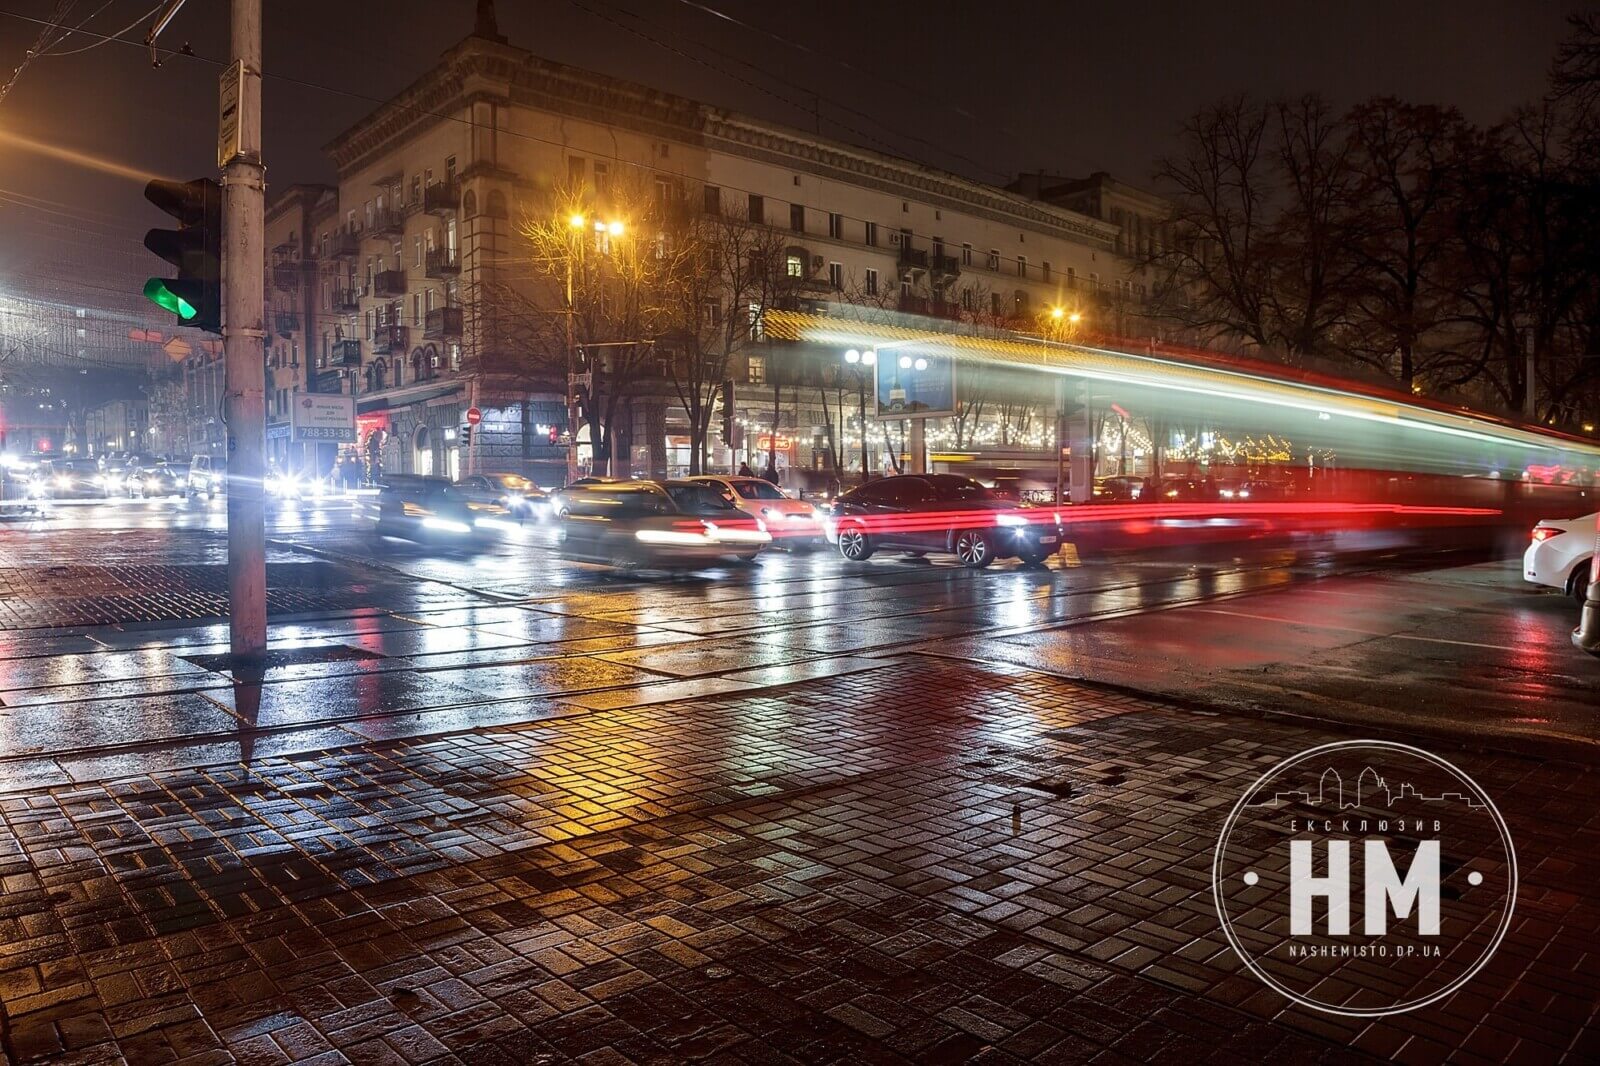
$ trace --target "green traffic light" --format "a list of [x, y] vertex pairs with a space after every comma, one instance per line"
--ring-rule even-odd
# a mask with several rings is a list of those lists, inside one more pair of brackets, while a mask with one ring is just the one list
[[198, 310], [186, 300], [169, 289], [162, 278], [150, 278], [145, 285], [143, 291], [144, 296], [159, 306], [178, 316], [182, 320], [188, 321], [196, 316]]

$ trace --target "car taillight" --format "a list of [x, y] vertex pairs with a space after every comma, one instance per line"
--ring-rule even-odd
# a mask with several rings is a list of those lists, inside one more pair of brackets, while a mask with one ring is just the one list
[[1564, 530], [1558, 529], [1551, 527], [1540, 526], [1533, 529], [1531, 535], [1531, 540], [1535, 543], [1541, 543], [1565, 532]]

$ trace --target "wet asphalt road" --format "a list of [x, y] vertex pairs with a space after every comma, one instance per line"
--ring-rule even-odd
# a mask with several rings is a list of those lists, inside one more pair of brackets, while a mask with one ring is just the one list
[[[24, 745], [33, 755], [63, 751], [72, 743], [119, 750], [131, 744], [201, 744], [238, 726], [271, 727], [277, 751], [496, 724], [516, 701], [591, 708], [651, 690], [664, 699], [857, 669], [906, 655], [1008, 664], [1221, 708], [1337, 722], [1354, 729], [1589, 755], [1599, 743], [1600, 670], [1566, 643], [1576, 610], [1565, 598], [1524, 585], [1514, 567], [1437, 536], [1360, 533], [1110, 554], [1097, 550], [1057, 557], [1040, 569], [1009, 562], [971, 573], [946, 560], [887, 556], [852, 565], [830, 551], [770, 551], [755, 562], [680, 574], [626, 574], [561, 558], [552, 528], [532, 523], [478, 549], [453, 549], [375, 538], [344, 501], [276, 506], [269, 521], [275, 559], [323, 559], [372, 568], [420, 591], [383, 605], [401, 615], [382, 624], [300, 623], [275, 627], [274, 641], [335, 642], [385, 656], [380, 661], [304, 663], [269, 676], [261, 706], [246, 709], [217, 675], [164, 682], [125, 677], [129, 697], [172, 690], [158, 719], [88, 734], [66, 715]], [[34, 544], [116, 545], [140, 536], [177, 557], [223, 558], [221, 501], [119, 501], [58, 507], [46, 521], [7, 524]], [[57, 702], [82, 681], [36, 662], [34, 672], [2, 678], [6, 704]], [[220, 626], [127, 636], [136, 648], [177, 640], [197, 652], [216, 651]], [[372, 725], [414, 711], [410, 728]]]

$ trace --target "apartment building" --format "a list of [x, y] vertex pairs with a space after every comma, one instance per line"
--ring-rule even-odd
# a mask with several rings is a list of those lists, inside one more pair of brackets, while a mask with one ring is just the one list
[[[1053, 306], [1091, 314], [1104, 291], [1140, 293], [1134, 251], [1144, 232], [1108, 193], [1103, 203], [1058, 191], [1070, 182], [1007, 190], [541, 58], [495, 34], [491, 21], [445, 52], [433, 68], [326, 146], [339, 174], [336, 193], [274, 214], [310, 264], [299, 329], [279, 334], [298, 386], [337, 387], [356, 396], [360, 436], [385, 469], [457, 475], [464, 469], [462, 425], [468, 405], [483, 411], [475, 449], [480, 468], [524, 470], [542, 481], [560, 480], [566, 457], [551, 431], [566, 429], [564, 368], [536, 360], [488, 306], [494, 293], [520, 289], [539, 314], [558, 316], [565, 310], [559, 292], [533, 287], [518, 223], [531, 213], [550, 212], [552, 189], [582, 187], [602, 201], [610, 184], [623, 180], [653, 184], [659, 197], [692, 212], [738, 205], [752, 220], [786, 233], [783, 269], [814, 302], [866, 301], [907, 314], [940, 318], [983, 316], [1022, 327]], [[672, 388], [662, 380], [637, 382], [615, 459], [638, 473], [677, 472], [687, 465], [687, 421]], [[773, 424], [773, 370], [758, 355], [736, 372], [741, 422]], [[777, 393], [778, 419], [794, 465], [816, 462], [806, 448], [822, 415], [802, 397]], [[273, 366], [275, 392], [287, 378]]]
[[264, 245], [267, 253], [265, 319], [267, 459], [283, 469], [329, 469], [334, 461], [333, 445], [302, 446], [291, 441], [290, 412], [295, 394], [303, 392], [343, 392], [343, 369], [316, 365], [314, 341], [329, 325], [321, 298], [324, 284], [319, 235], [337, 219], [338, 190], [321, 184], [297, 184], [272, 192], [265, 212]]

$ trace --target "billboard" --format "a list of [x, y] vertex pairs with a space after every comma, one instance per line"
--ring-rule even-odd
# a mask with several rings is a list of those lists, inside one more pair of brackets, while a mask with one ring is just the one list
[[921, 353], [909, 348], [878, 350], [875, 366], [876, 380], [876, 418], [885, 419], [948, 416], [954, 414], [956, 406], [954, 361], [948, 357]]
[[299, 393], [293, 397], [291, 405], [292, 441], [299, 442], [355, 443], [356, 439], [355, 400], [354, 396], [313, 393]]

